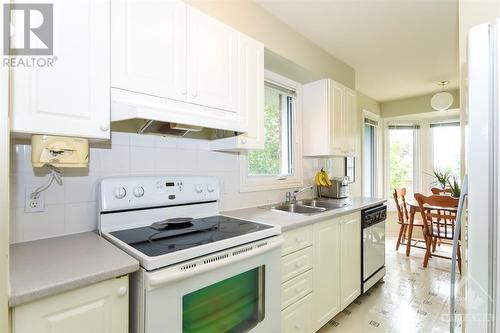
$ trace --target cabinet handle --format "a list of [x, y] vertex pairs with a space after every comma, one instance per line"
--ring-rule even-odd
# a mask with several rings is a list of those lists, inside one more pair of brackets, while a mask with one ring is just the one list
[[295, 265], [296, 268], [299, 268], [303, 266], [304, 265], [300, 262], [297, 262]]
[[198, 95], [196, 91], [194, 93], [193, 91], [191, 95], [193, 96], [191, 97], [197, 97], [197, 95]]
[[302, 325], [300, 324], [295, 324], [295, 329], [297, 330], [301, 330], [302, 329]]
[[184, 95], [188, 94], [187, 93], [187, 91], [188, 90], [185, 89], [181, 90], [181, 94]]
[[109, 127], [109, 125], [107, 124], [101, 124], [100, 129], [100, 130], [106, 132], [104, 131], [108, 131]]
[[117, 289], [117, 295], [121, 297], [125, 296], [127, 293], [127, 287], [123, 286], [122, 286]]
[[300, 294], [298, 293], [302, 292], [302, 288], [298, 288], [298, 286], [295, 290], [296, 294]]
[[306, 240], [302, 237], [296, 237], [296, 242], [300, 243], [305, 241]]

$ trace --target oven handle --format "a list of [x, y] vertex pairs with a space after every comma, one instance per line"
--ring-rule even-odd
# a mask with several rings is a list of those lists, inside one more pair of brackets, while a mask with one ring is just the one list
[[[212, 263], [202, 265], [184, 270], [178, 269], [173, 271], [169, 270], [163, 272], [159, 272], [152, 276], [148, 276], [146, 280], [146, 286], [149, 291], [159, 287], [162, 285], [174, 282], [199, 274], [223, 267], [229, 264], [233, 264], [275, 249], [281, 246], [284, 241], [282, 237], [281, 237], [268, 241], [267, 245], [259, 247], [250, 251], [231, 256], [228, 258], [212, 262]], [[231, 252], [232, 252], [238, 249], [232, 249]], [[182, 264], [186, 265], [187, 263]]]

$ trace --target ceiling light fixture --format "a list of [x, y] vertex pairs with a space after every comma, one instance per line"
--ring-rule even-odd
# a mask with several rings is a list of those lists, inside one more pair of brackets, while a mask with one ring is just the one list
[[432, 96], [430, 104], [434, 110], [441, 111], [448, 109], [452, 104], [453, 102], [453, 96], [451, 93], [447, 92], [444, 91], [445, 86], [450, 83], [448, 82], [450, 81], [442, 81], [438, 83], [438, 84], [442, 86], [442, 91]]

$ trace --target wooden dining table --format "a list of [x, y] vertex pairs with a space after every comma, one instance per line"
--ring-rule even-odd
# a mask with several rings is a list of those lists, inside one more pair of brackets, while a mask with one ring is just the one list
[[[409, 214], [408, 235], [412, 235], [415, 214], [420, 211], [419, 203], [414, 200], [408, 200], [410, 201], [406, 201], [406, 204], [410, 207]], [[424, 205], [424, 208], [446, 211], [453, 213], [457, 212], [458, 207], [446, 207], [436, 206]], [[411, 239], [409, 239], [406, 245], [406, 256], [410, 256], [411, 243]]]

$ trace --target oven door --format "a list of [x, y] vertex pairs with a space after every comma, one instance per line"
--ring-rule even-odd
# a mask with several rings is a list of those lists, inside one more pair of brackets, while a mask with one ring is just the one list
[[363, 279], [364, 283], [368, 279], [385, 265], [385, 221], [382, 221], [363, 229]]
[[145, 294], [144, 299], [144, 327], [146, 333], [168, 332], [173, 333], [204, 333], [241, 332], [264, 333], [280, 332], [280, 305], [281, 245], [283, 241], [281, 237], [275, 237], [209, 255], [171, 267], [153, 272], [147, 272], [144, 279]]

